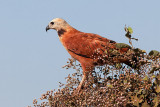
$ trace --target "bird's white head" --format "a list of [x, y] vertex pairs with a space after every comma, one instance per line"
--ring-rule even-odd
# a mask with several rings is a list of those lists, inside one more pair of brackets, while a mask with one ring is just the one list
[[63, 29], [64, 30], [68, 29], [66, 28], [70, 26], [69, 25], [64, 19], [58, 18], [56, 18], [51, 21], [50, 22], [46, 28], [46, 32], [47, 31], [50, 29], [56, 29], [54, 30], [58, 31]]

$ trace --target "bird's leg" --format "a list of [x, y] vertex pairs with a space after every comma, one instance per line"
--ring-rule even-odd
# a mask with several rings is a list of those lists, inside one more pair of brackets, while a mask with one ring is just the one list
[[82, 88], [83, 90], [83, 87], [85, 80], [88, 80], [88, 74], [90, 73], [83, 71], [83, 76], [81, 81], [77, 89], [79, 92]]
[[89, 65], [81, 64], [83, 71], [83, 76], [81, 81], [78, 87], [77, 86], [77, 91], [80, 92], [81, 90], [82, 89], [83, 89], [85, 84], [84, 84], [87, 79], [88, 82], [88, 78], [89, 74], [93, 69], [93, 67]]

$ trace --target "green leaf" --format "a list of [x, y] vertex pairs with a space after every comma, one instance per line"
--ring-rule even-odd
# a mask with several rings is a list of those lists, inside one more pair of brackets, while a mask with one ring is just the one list
[[154, 56], [155, 57], [159, 55], [160, 55], [160, 52], [156, 50], [151, 50], [149, 53], [150, 56]]
[[154, 107], [157, 107], [159, 103], [158, 98], [156, 96], [153, 101], [154, 105]]
[[156, 92], [159, 93], [160, 93], [160, 86], [157, 86], [156, 88]]
[[141, 94], [142, 90], [141, 88], [137, 93], [137, 94]]
[[133, 31], [131, 27], [130, 27], [128, 27], [129, 34], [130, 32], [132, 35]]
[[120, 63], [116, 63], [115, 67], [118, 69], [122, 68], [122, 65]]
[[121, 43], [117, 43], [116, 46], [116, 48], [120, 49], [124, 48], [128, 48], [131, 49], [131, 46], [127, 45], [129, 44]]
[[150, 107], [150, 106], [147, 102], [146, 100], [142, 105], [142, 107]]
[[140, 98], [141, 99], [143, 100], [144, 99], [144, 95], [141, 95]]
[[135, 96], [131, 96], [131, 98], [133, 105], [139, 107], [139, 103], [140, 103], [144, 100], [137, 97], [137, 93]]
[[140, 48], [136, 48], [132, 50], [136, 53], [139, 53], [142, 54], [147, 52], [144, 50], [138, 49]]
[[105, 53], [108, 54], [108, 52], [109, 51], [105, 50]]
[[114, 86], [110, 84], [109, 84], [106, 86], [112, 88]]
[[127, 80], [123, 80], [124, 84], [128, 83], [127, 82]]
[[159, 81], [160, 79], [160, 75], [159, 73], [156, 77]]
[[147, 75], [142, 79], [146, 81], [148, 80], [148, 76]]
[[153, 75], [152, 78], [155, 78], [157, 76]]

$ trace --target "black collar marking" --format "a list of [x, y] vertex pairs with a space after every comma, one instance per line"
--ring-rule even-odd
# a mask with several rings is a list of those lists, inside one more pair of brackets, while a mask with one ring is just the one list
[[58, 34], [60, 38], [66, 31], [64, 29], [60, 29], [59, 31], [58, 29]]

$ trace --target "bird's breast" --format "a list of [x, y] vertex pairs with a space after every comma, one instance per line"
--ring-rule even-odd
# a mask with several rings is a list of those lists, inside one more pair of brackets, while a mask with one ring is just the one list
[[59, 39], [62, 44], [67, 51], [68, 51], [67, 46], [70, 45], [70, 41], [67, 36], [68, 35], [62, 35], [58, 37], [60, 38]]

